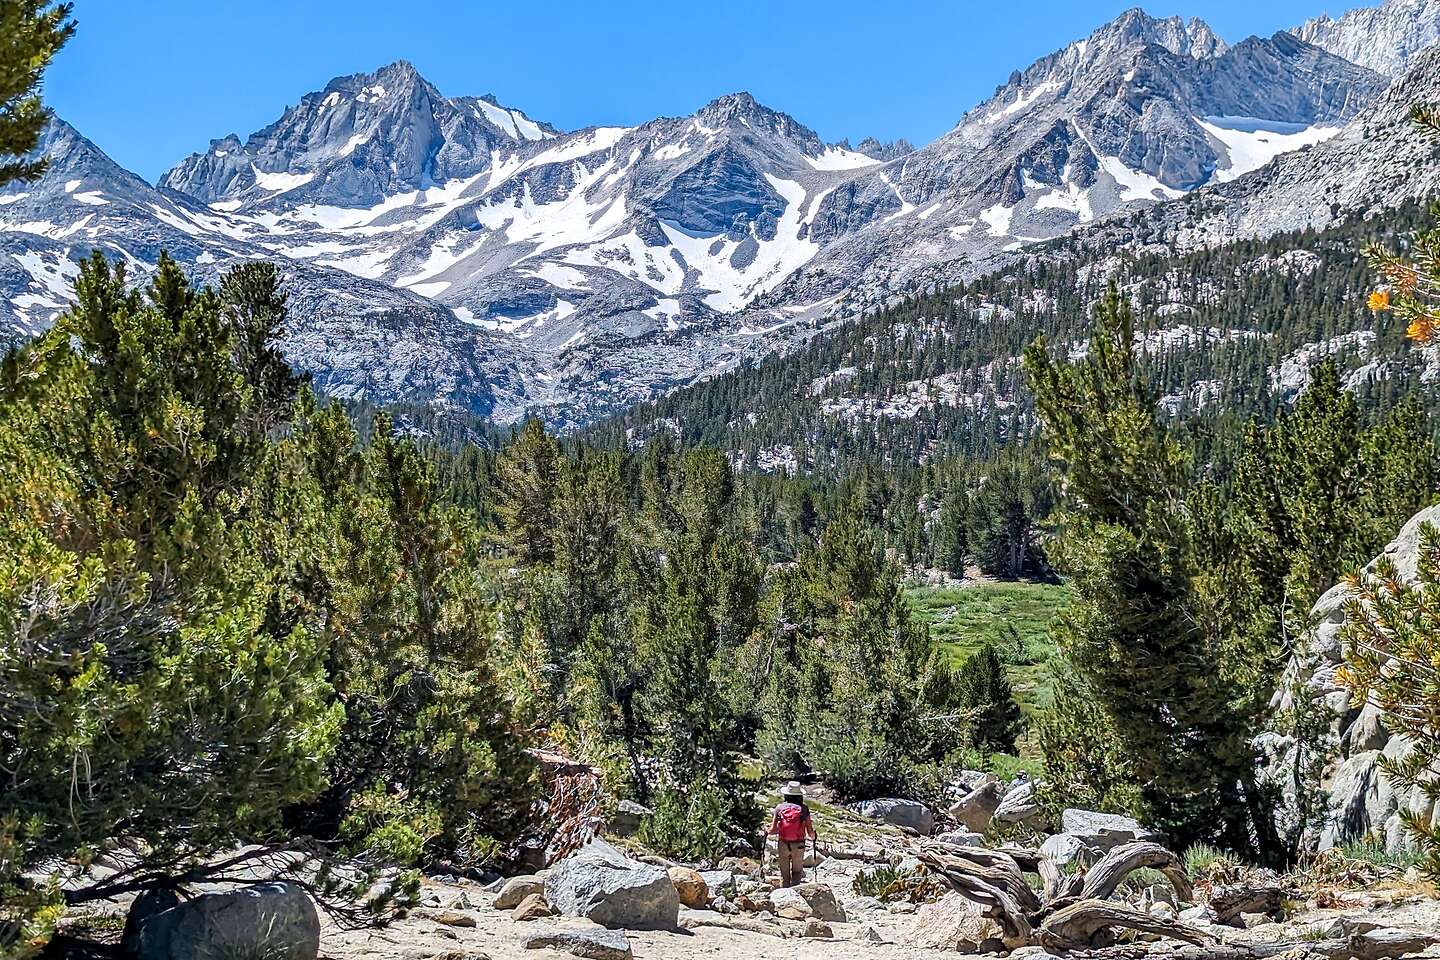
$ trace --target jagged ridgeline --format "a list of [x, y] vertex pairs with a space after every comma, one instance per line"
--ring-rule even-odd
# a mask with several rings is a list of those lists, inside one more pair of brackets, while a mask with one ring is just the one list
[[1115, 253], [1078, 239], [1054, 240], [998, 274], [922, 296], [819, 335], [799, 350], [744, 367], [639, 407], [591, 430], [590, 438], [635, 443], [666, 429], [685, 443], [714, 444], [734, 452], [737, 461], [758, 469], [831, 470], [874, 458], [900, 463], [948, 455], [985, 456], [1032, 430], [1031, 402], [1019, 361], [1023, 348], [1041, 334], [1072, 355], [1085, 350], [1093, 304], [1113, 281], [1132, 302], [1139, 318], [1144, 368], [1167, 412], [1179, 417], [1268, 417], [1303, 387], [1314, 364], [1333, 356], [1366, 409], [1385, 409], [1402, 393], [1416, 388], [1434, 404], [1433, 378], [1440, 366], [1436, 351], [1407, 345], [1402, 326], [1365, 308], [1365, 295], [1374, 281], [1359, 252], [1368, 241], [1392, 239], [1427, 222], [1430, 212], [1416, 203], [1379, 215], [1354, 215], [1326, 231], [1297, 231], [1189, 253], [1171, 253], [1145, 235], [1150, 223], [1138, 215], [1127, 226], [1147, 253]]

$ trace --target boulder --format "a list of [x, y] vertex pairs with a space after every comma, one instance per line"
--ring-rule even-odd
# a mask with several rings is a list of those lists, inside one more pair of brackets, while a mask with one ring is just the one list
[[552, 868], [545, 882], [545, 897], [552, 910], [561, 915], [587, 918], [605, 927], [644, 930], [676, 929], [680, 902], [677, 891], [665, 869], [632, 860], [604, 840], [595, 839]]
[[675, 888], [681, 904], [692, 909], [704, 909], [709, 901], [709, 888], [704, 878], [695, 870], [680, 865], [668, 869], [668, 875]]
[[815, 882], [806, 882], [787, 888], [779, 888], [770, 893], [771, 908], [776, 915], [786, 919], [799, 920], [815, 918], [828, 922], [844, 922], [847, 918], [845, 912], [838, 902], [833, 892], [827, 885]]
[[833, 939], [834, 935], [833, 930], [830, 925], [819, 919], [812, 918], [807, 920], [802, 932], [802, 937], [809, 939]]
[[552, 949], [590, 960], [631, 960], [633, 953], [629, 942], [625, 935], [615, 930], [594, 930], [580, 929], [550, 931], [534, 934], [525, 938], [521, 944], [524, 949]]
[[729, 896], [737, 891], [736, 875], [728, 871], [722, 870], [712, 870], [708, 871], [699, 871], [699, 875], [712, 895], [718, 895]]
[[121, 953], [129, 957], [138, 957], [140, 933], [143, 927], [153, 916], [177, 906], [182, 902], [177, 892], [170, 888], [153, 888], [140, 894], [132, 903], [127, 912], [121, 939]]
[[939, 901], [926, 904], [919, 908], [906, 939], [907, 943], [924, 948], [971, 953], [988, 952], [1003, 936], [1003, 930], [997, 922], [980, 914], [981, 907], [955, 892], [950, 892]]
[[530, 921], [552, 916], [553, 912], [544, 898], [543, 893], [531, 893], [522, 900], [512, 911], [512, 919], [523, 922]]
[[217, 956], [262, 956], [269, 960], [315, 960], [319, 952], [320, 920], [313, 901], [301, 887], [284, 881], [247, 886], [229, 892], [205, 894], [152, 915], [141, 927], [136, 954], [138, 960], [200, 960]]
[[517, 906], [525, 899], [534, 894], [543, 894], [545, 886], [543, 879], [533, 875], [523, 875], [510, 878], [506, 880], [499, 890], [493, 905], [496, 910], [505, 910], [512, 909]]
[[1121, 815], [1102, 813], [1075, 808], [1063, 810], [1061, 822], [1064, 833], [1073, 836], [1088, 846], [1107, 852], [1117, 846], [1137, 840], [1157, 841], [1161, 838], [1157, 833], [1142, 826], [1136, 820]]
[[629, 837], [638, 831], [643, 820], [653, 812], [649, 808], [633, 800], [626, 799], [619, 801], [614, 812], [610, 817], [607, 824], [607, 828], [610, 833], [619, 837]]
[[948, 813], [968, 831], [979, 834], [986, 830], [1005, 797], [1007, 788], [993, 777], [989, 782], [984, 782], [961, 798], [949, 808]]
[[810, 905], [798, 892], [795, 887], [787, 888], [782, 887], [773, 891], [769, 899], [771, 911], [780, 918], [798, 921], [808, 919], [813, 915]]
[[886, 912], [886, 906], [884, 902], [872, 896], [861, 895], [848, 898], [845, 902], [846, 915], [852, 917], [860, 915], [876, 915]]
[[[1433, 818], [1433, 806], [1424, 795], [1423, 787], [1394, 789], [1379, 770], [1380, 759], [1404, 754], [1408, 746], [1404, 737], [1386, 730], [1379, 711], [1368, 705], [1356, 709], [1338, 673], [1346, 655], [1341, 637], [1345, 604], [1350, 598], [1349, 586], [1342, 581], [1323, 594], [1311, 609], [1310, 621], [1316, 625], [1301, 640], [1285, 667], [1272, 704], [1277, 714], [1306, 701], [1330, 720], [1323, 740], [1332, 749], [1328, 765], [1317, 772], [1309, 761], [1314, 755], [1312, 742], [1298, 742], [1283, 731], [1266, 731], [1255, 739], [1264, 755], [1262, 778], [1284, 798], [1276, 813], [1277, 826], [1283, 831], [1302, 828], [1300, 798], [1319, 792], [1326, 805], [1325, 822], [1316, 829], [1305, 828], [1300, 838], [1304, 850], [1326, 849], [1371, 837], [1383, 837], [1388, 853], [1405, 853], [1410, 843], [1398, 816], [1402, 809]], [[1440, 526], [1440, 504], [1414, 514], [1382, 552], [1394, 565], [1401, 581], [1416, 581], [1422, 527], [1426, 524]], [[1380, 556], [1366, 568], [1373, 573]]]
[[929, 836], [934, 830], [935, 820], [933, 812], [924, 804], [918, 801], [895, 798], [886, 798], [861, 802], [856, 809], [861, 815], [886, 822], [893, 825], [913, 830], [924, 836]]
[[985, 843], [984, 835], [961, 829], [963, 830], [948, 831], [933, 836], [933, 841], [959, 847], [983, 847]]
[[1011, 786], [994, 812], [993, 819], [1003, 823], [1022, 823], [1035, 819], [1041, 812], [1040, 804], [1035, 799], [1033, 785], [1027, 780], [1022, 780]]
[[1040, 855], [1049, 859], [1061, 867], [1073, 863], [1086, 867], [1093, 865], [1104, 854], [1101, 850], [1083, 838], [1071, 833], [1062, 833], [1049, 836], [1039, 849]]

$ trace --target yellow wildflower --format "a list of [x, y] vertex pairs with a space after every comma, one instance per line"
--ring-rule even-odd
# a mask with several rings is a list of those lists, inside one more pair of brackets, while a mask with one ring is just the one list
[[1427, 344], [1435, 342], [1440, 331], [1440, 323], [1434, 315], [1424, 314], [1415, 319], [1407, 328], [1407, 336], [1412, 340], [1422, 344]]
[[1374, 291], [1369, 295], [1367, 303], [1369, 308], [1372, 312], [1379, 313], [1380, 311], [1389, 309], [1390, 305], [1390, 291], [1382, 289]]

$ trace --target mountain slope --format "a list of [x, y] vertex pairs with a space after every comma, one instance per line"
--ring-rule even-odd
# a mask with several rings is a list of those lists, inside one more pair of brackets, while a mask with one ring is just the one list
[[[9, 308], [4, 319], [9, 338], [24, 338], [44, 330], [69, 301], [76, 262], [96, 249], [127, 264], [132, 277], [143, 281], [163, 250], [204, 280], [214, 281], [228, 264], [272, 255], [248, 238], [253, 226], [172, 191], [154, 188], [122, 168], [62, 120], [53, 119], [35, 154], [51, 159], [49, 170], [35, 184], [12, 184], [0, 191], [0, 292]], [[367, 396], [382, 402], [405, 400], [442, 401], [488, 416], [524, 399], [525, 363], [511, 348], [499, 349], [493, 337], [459, 321], [450, 311], [422, 297], [324, 265], [291, 261], [285, 265], [293, 315], [285, 347], [292, 362], [311, 373], [321, 387], [338, 396]]]
[[1440, 41], [1440, 0], [1386, 0], [1380, 6], [1353, 9], [1337, 19], [1324, 15], [1310, 20], [1291, 32], [1299, 38], [1347, 60], [1394, 78], [1405, 72], [1416, 54]]
[[848, 221], [852, 208], [898, 199], [891, 218], [865, 225], [853, 238], [824, 251], [788, 281], [777, 297], [808, 302], [844, 290], [863, 303], [880, 303], [897, 291], [962, 280], [991, 268], [1028, 243], [1057, 237], [1091, 221], [1181, 196], [1194, 188], [1239, 177], [1281, 154], [1330, 137], [1387, 86], [1386, 78], [1283, 34], [1226, 47], [1200, 21], [1157, 20], [1133, 9], [1091, 35], [1015, 74], [990, 100], [970, 111], [953, 131], [861, 184], [820, 214]]
[[1388, 80], [1285, 33], [1228, 45], [1199, 20], [1154, 19], [1136, 9], [1014, 75], [949, 133], [918, 151], [903, 143], [827, 144], [801, 123], [740, 93], [718, 98], [689, 116], [562, 132], [492, 98], [446, 97], [405, 61], [332, 81], [247, 138], [229, 135], [180, 163], [153, 190], [93, 150], [84, 152], [111, 193], [132, 203], [87, 204], [84, 177], [50, 178], [31, 195], [0, 194], [0, 243], [16, 255], [0, 264], [0, 282], [15, 293], [13, 335], [40, 330], [63, 300], [65, 261], [91, 243], [150, 265], [162, 246], [205, 277], [240, 257], [281, 257], [293, 275], [297, 310], [290, 356], [342, 395], [443, 400], [508, 421], [530, 410], [571, 428], [806, 340], [822, 325], [916, 289], [973, 277], [1013, 259], [1026, 246], [1244, 176], [1279, 154], [1330, 138], [1382, 91]]

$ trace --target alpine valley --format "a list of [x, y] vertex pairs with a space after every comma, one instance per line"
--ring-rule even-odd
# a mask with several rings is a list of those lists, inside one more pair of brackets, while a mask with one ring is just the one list
[[[1125, 258], [1187, 255], [1286, 235], [1302, 246], [1328, 230], [1356, 230], [1357, 217], [1436, 193], [1436, 169], [1404, 129], [1409, 104], [1440, 99], [1440, 0], [1393, 0], [1230, 45], [1200, 20], [1156, 19], [1137, 8], [1016, 73], [933, 144], [826, 143], [799, 121], [739, 93], [719, 97], [688, 116], [565, 132], [491, 96], [445, 96], [405, 61], [332, 81], [250, 136], [224, 135], [150, 184], [123, 169], [58, 116], [38, 148], [52, 163], [42, 179], [0, 191], [0, 332], [15, 341], [42, 331], [66, 305], [76, 260], [96, 249], [126, 262], [133, 278], [148, 277], [163, 250], [206, 281], [238, 262], [262, 257], [282, 262], [293, 307], [285, 351], [329, 395], [377, 402], [437, 403], [507, 424], [534, 412], [559, 429], [578, 429], [774, 354], [794, 355], [812, 337], [926, 293], [1011, 276], [1069, 256], [1088, 263], [1074, 288], [1086, 303]], [[935, 369], [864, 399], [844, 398], [832, 386], [855, 376], [853, 358], [835, 350], [833, 378], [813, 389], [853, 419], [910, 391], [921, 400], [945, 393]], [[1044, 318], [1051, 303], [964, 294], [946, 320], [955, 330], [975, 329], [1002, 310]], [[1189, 309], [1158, 313], [1158, 342], [1196, 335]], [[994, 379], [1008, 357], [966, 357], [969, 379]], [[1175, 383], [1176, 396], [1196, 396], [1194, 383]], [[965, 397], [996, 395], [967, 385]], [[1375, 360], [1359, 349], [1353, 366]]]

